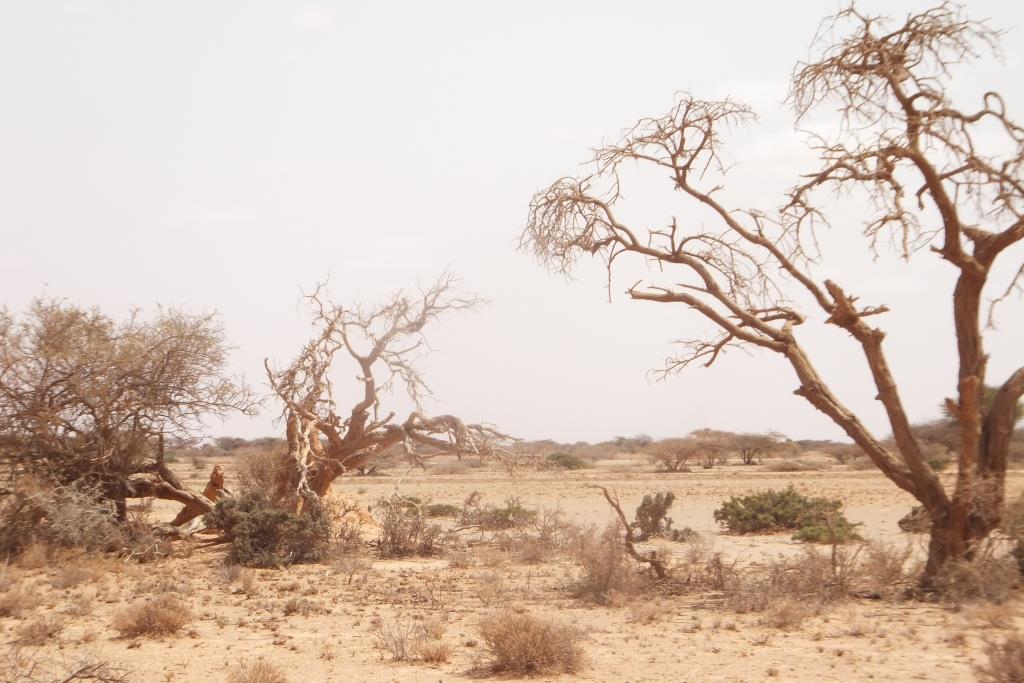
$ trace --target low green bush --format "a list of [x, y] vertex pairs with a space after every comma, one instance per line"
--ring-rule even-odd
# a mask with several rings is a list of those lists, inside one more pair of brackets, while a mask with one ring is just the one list
[[859, 538], [852, 525], [841, 512], [842, 504], [839, 500], [804, 496], [791, 487], [778, 491], [771, 489], [740, 497], [732, 497], [714, 512], [714, 519], [732, 532], [741, 534], [756, 533], [768, 533], [786, 530], [794, 530], [794, 540], [816, 543], [841, 543]]
[[480, 493], [474, 491], [467, 499], [459, 516], [459, 524], [465, 527], [476, 527], [486, 531], [498, 531], [521, 528], [533, 522], [537, 517], [537, 510], [525, 508], [517, 497], [509, 497], [502, 508], [489, 503], [484, 504]]
[[319, 503], [308, 501], [304, 513], [299, 515], [274, 506], [262, 491], [254, 491], [236, 498], [227, 498], [219, 501], [213, 511], [204, 517], [207, 525], [221, 529], [231, 543], [228, 559], [233, 564], [260, 567], [278, 567], [292, 564], [317, 561], [325, 557], [331, 536], [331, 521]]
[[424, 514], [428, 517], [435, 518], [439, 517], [446, 518], [452, 518], [456, 517], [460, 514], [462, 509], [456, 505], [445, 503], [435, 503], [424, 506]]
[[548, 455], [546, 459], [550, 463], [566, 470], [576, 470], [585, 469], [591, 467], [589, 462], [573, 454], [559, 452]]

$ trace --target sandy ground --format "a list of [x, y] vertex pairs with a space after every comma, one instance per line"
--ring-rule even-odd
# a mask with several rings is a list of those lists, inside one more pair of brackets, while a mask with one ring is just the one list
[[[247, 592], [225, 572], [223, 547], [199, 548], [181, 542], [172, 558], [146, 565], [91, 559], [68, 561], [83, 568], [83, 578], [69, 582], [67, 566], [14, 569], [16, 587], [30, 592], [33, 604], [18, 618], [0, 618], [0, 641], [14, 642], [25, 621], [56, 614], [65, 627], [42, 646], [24, 646], [23, 651], [49, 661], [71, 661], [87, 652], [128, 668], [134, 681], [222, 681], [242, 659], [265, 658], [279, 667], [291, 681], [452, 681], [479, 678], [484, 658], [476, 625], [484, 614], [505, 605], [575, 623], [582, 631], [588, 664], [581, 673], [550, 680], [625, 681], [749, 681], [972, 680], [985, 643], [1024, 627], [1024, 606], [1019, 596], [1005, 605], [954, 609], [915, 602], [852, 600], [786, 631], [766, 626], [759, 614], [740, 615], [701, 606], [694, 596], [653, 596], [664, 616], [653, 623], [637, 623], [632, 605], [599, 608], [572, 598], [567, 588], [575, 570], [566, 560], [528, 566], [491, 553], [469, 568], [454, 568], [443, 558], [373, 561], [372, 568], [349, 579], [343, 566], [328, 563], [277, 570], [251, 570], [253, 581]], [[748, 564], [801, 550], [785, 535], [736, 537], [720, 532], [711, 513], [723, 498], [763, 488], [793, 486], [805, 493], [844, 499], [848, 518], [863, 525], [860, 533], [869, 538], [921, 548], [922, 537], [903, 534], [896, 523], [913, 501], [874, 471], [770, 473], [759, 467], [728, 466], [685, 474], [654, 474], [648, 465], [619, 460], [582, 472], [529, 474], [512, 479], [494, 470], [472, 470], [464, 474], [413, 473], [339, 480], [335, 492], [368, 507], [396, 490], [436, 502], [459, 503], [474, 490], [496, 504], [513, 495], [528, 506], [557, 507], [576, 522], [605, 524], [612, 518], [594, 483], [615, 489], [630, 512], [644, 493], [671, 489], [678, 498], [672, 514], [676, 527], [692, 526], [708, 546]], [[189, 605], [196, 618], [175, 637], [123, 639], [110, 627], [114, 613], [138, 597], [173, 592]], [[433, 615], [441, 617], [452, 652], [449, 662], [438, 664], [396, 662], [376, 647], [373, 631], [381, 623], [417, 624]], [[212, 462], [178, 467], [200, 489]], [[1024, 489], [1024, 472], [1010, 474], [1010, 490], [1015, 494]], [[173, 513], [173, 509], [156, 506], [155, 516]]]

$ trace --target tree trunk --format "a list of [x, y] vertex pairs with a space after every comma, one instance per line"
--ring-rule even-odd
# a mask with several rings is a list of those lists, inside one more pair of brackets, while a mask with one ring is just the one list
[[935, 589], [950, 562], [968, 562], [974, 559], [979, 545], [1001, 521], [1001, 498], [986, 496], [975, 496], [972, 508], [968, 510], [953, 510], [958, 503], [954, 502], [946, 509], [931, 513], [932, 524], [930, 534], [927, 562], [921, 580], [921, 587], [927, 590]]

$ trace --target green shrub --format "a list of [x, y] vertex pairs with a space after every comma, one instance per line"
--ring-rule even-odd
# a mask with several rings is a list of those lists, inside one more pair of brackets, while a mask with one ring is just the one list
[[457, 517], [461, 513], [461, 508], [456, 505], [445, 503], [436, 503], [434, 504], [429, 504], [424, 507], [424, 513], [427, 517], [436, 518], [436, 517], [451, 518]]
[[273, 567], [320, 560], [326, 555], [331, 534], [330, 520], [319, 503], [309, 502], [301, 515], [273, 506], [262, 491], [254, 491], [239, 497], [222, 499], [205, 519], [208, 525], [219, 528], [232, 541], [228, 557], [229, 562], [246, 566]]
[[589, 462], [573, 454], [559, 452], [548, 455], [546, 459], [550, 463], [566, 470], [576, 470], [589, 468], [591, 466]]
[[443, 529], [436, 523], [428, 523], [419, 505], [406, 505], [405, 500], [396, 494], [389, 499], [383, 499], [378, 502], [374, 512], [380, 526], [376, 545], [378, 554], [384, 558], [402, 557], [415, 555], [428, 556], [439, 554], [443, 550], [445, 539]]
[[853, 526], [841, 513], [842, 501], [831, 499], [805, 497], [790, 487], [781, 491], [771, 489], [740, 497], [732, 497], [713, 513], [715, 520], [734, 533], [767, 533], [785, 530], [795, 530], [793, 539], [809, 542], [840, 543], [859, 538], [855, 532]]
[[534, 522], [537, 517], [537, 511], [525, 508], [517, 497], [509, 497], [506, 501], [504, 507], [498, 507], [492, 504], [482, 504], [482, 494], [474, 491], [466, 500], [459, 517], [460, 525], [466, 527], [476, 527], [482, 530], [491, 531], [497, 531], [521, 528]]
[[683, 541], [692, 540], [697, 534], [691, 528], [677, 529], [672, 528], [673, 520], [666, 515], [674, 502], [676, 496], [671, 492], [644, 495], [641, 505], [635, 511], [635, 520], [631, 525], [636, 531], [636, 540], [643, 541], [653, 537], [657, 537], [675, 541]]

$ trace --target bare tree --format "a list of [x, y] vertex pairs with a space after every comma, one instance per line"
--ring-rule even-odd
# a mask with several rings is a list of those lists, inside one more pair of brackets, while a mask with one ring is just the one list
[[[924, 581], [928, 583], [948, 560], [972, 557], [976, 545], [999, 523], [1004, 496], [1006, 461], [1017, 402], [1024, 391], [1024, 367], [1004, 381], [987, 410], [982, 400], [987, 358], [983, 345], [982, 296], [997, 258], [1024, 237], [1023, 129], [1009, 118], [1001, 96], [989, 91], [975, 110], [956, 109], [945, 93], [952, 69], [974, 55], [976, 47], [995, 47], [999, 34], [983, 23], [967, 20], [954, 5], [944, 4], [895, 24], [887, 19], [862, 15], [852, 6], [827, 19], [819, 36], [830, 36], [850, 25], [844, 38], [816, 40], [819, 57], [794, 69], [790, 99], [799, 121], [824, 102], [838, 102], [842, 118], [835, 139], [811, 138], [823, 166], [794, 188], [781, 210], [770, 211], [729, 207], [718, 200], [721, 179], [729, 170], [722, 160], [722, 132], [754, 116], [748, 107], [730, 100], [703, 101], [684, 94], [666, 116], [641, 120], [616, 143], [595, 151], [595, 172], [583, 178], [562, 178], [534, 196], [522, 242], [546, 266], [568, 273], [580, 253], [603, 256], [610, 270], [620, 256], [634, 254], [654, 262], [673, 276], [672, 283], [638, 283], [627, 291], [634, 300], [683, 304], [717, 326], [718, 336], [684, 342], [684, 352], [666, 362], [665, 375], [698, 362], [709, 367], [727, 347], [754, 346], [783, 356], [797, 375], [799, 394], [843, 429], [885, 475], [924, 504], [934, 522]], [[890, 310], [884, 305], [867, 306], [836, 281], [815, 277], [815, 224], [825, 219], [817, 190], [864, 191], [870, 200], [864, 231], [872, 250], [889, 241], [906, 259], [922, 251], [948, 261], [956, 278], [953, 307], [959, 365], [956, 398], [947, 400], [960, 431], [956, 483], [949, 492], [926, 461], [913, 433], [882, 345], [886, 334], [871, 322]], [[821, 377], [801, 343], [798, 331], [812, 320], [786, 292], [808, 299], [824, 314], [824, 322], [847, 331], [861, 351], [894, 434], [895, 448], [887, 448], [840, 399]], [[676, 191], [717, 224], [687, 229], [674, 218], [665, 229], [642, 230], [619, 219], [619, 167], [625, 163], [653, 166], [669, 175]], [[1023, 264], [998, 291], [997, 302], [1019, 286]]]
[[[431, 392], [415, 363], [427, 345], [423, 328], [445, 313], [473, 309], [482, 302], [476, 297], [456, 295], [454, 278], [446, 276], [414, 296], [400, 291], [381, 304], [371, 307], [346, 307], [330, 302], [321, 286], [306, 298], [311, 306], [316, 333], [290, 365], [280, 370], [265, 364], [272, 389], [283, 402], [288, 441], [287, 468], [276, 492], [277, 503], [301, 510], [305, 500], [323, 498], [336, 478], [353, 469], [365, 468], [390, 447], [398, 444], [416, 464], [445, 453], [470, 454], [507, 460], [510, 455], [504, 444], [511, 439], [487, 424], [468, 424], [454, 415], [426, 416], [421, 403]], [[337, 354], [347, 357], [356, 367], [361, 390], [345, 416], [338, 412], [331, 372]], [[396, 420], [395, 412], [383, 409], [380, 398], [397, 385], [403, 389], [416, 407], [403, 421]]]
[[764, 457], [780, 449], [782, 441], [782, 435], [775, 433], [760, 434], [754, 433], [735, 434], [729, 445], [739, 454], [743, 465], [750, 465], [759, 464]]
[[692, 458], [699, 457], [694, 440], [685, 438], [667, 438], [651, 444], [648, 448], [648, 459], [664, 471], [676, 473], [689, 471], [689, 464]]
[[223, 332], [212, 315], [190, 315], [170, 309], [147, 321], [138, 312], [119, 322], [98, 311], [82, 309], [62, 301], [36, 300], [22, 317], [0, 311], [0, 460], [12, 478], [27, 473], [58, 485], [74, 484], [96, 489], [115, 506], [118, 517], [124, 520], [128, 498], [157, 497], [179, 502], [185, 507], [174, 523], [181, 524], [211, 509], [210, 501], [185, 487], [164, 464], [164, 439], [187, 439], [200, 431], [204, 417], [238, 411], [248, 413], [256, 409], [249, 390], [242, 382], [224, 375], [227, 353]]

